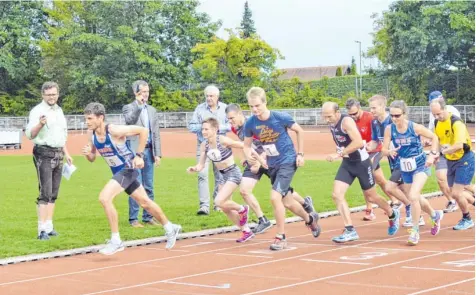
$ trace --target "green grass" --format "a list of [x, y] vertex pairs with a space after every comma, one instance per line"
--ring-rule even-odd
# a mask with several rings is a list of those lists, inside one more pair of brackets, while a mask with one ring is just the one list
[[[0, 156], [0, 178], [1, 182], [0, 195], [0, 258], [101, 244], [111, 235], [103, 210], [98, 201], [98, 195], [103, 186], [111, 177], [111, 172], [102, 159], [92, 164], [81, 157], [75, 157], [75, 163], [78, 169], [69, 181], [63, 179], [61, 186], [54, 219], [55, 228], [61, 235], [46, 242], [36, 240], [37, 230], [37, 220], [35, 200], [38, 194], [37, 178], [31, 156]], [[155, 199], [171, 221], [181, 224], [186, 232], [232, 225], [222, 213], [212, 212], [210, 216], [197, 216], [198, 203], [197, 180], [196, 175], [190, 175], [185, 172], [186, 167], [195, 164], [194, 159], [165, 159], [160, 167], [155, 169]], [[335, 206], [331, 198], [332, 183], [339, 164], [307, 160], [304, 168], [299, 169], [292, 184], [302, 196], [309, 195], [313, 197], [316, 210], [321, 211], [335, 210]], [[119, 213], [121, 237], [126, 240], [160, 236], [164, 233], [162, 227], [146, 227], [142, 229], [133, 229], [128, 224], [128, 197], [123, 193], [116, 198], [115, 204]], [[273, 218], [269, 197], [270, 183], [265, 176], [255, 189], [255, 194], [259, 200], [266, 215]], [[364, 204], [358, 181], [355, 181], [347, 194], [347, 199], [351, 207]], [[432, 176], [428, 181], [424, 191], [428, 192], [437, 190], [436, 179]], [[241, 197], [236, 192], [234, 198], [237, 202], [242, 203]], [[383, 168], [388, 177], [388, 168], [385, 162]], [[251, 219], [257, 218], [252, 214]]]

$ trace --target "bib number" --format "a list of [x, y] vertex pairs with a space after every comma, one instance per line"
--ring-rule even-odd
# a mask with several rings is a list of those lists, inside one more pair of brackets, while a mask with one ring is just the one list
[[417, 167], [415, 158], [401, 158], [400, 161], [401, 171], [406, 172], [411, 172], [415, 170], [416, 170]]
[[215, 162], [218, 162], [222, 160], [221, 154], [219, 150], [217, 149], [210, 149], [207, 153], [207, 157], [211, 160]]
[[263, 149], [264, 149], [267, 156], [279, 156], [279, 152], [277, 150], [275, 145], [273, 144], [269, 144], [267, 145], [263, 145]]
[[116, 156], [107, 156], [109, 157], [104, 157], [104, 158], [109, 166], [112, 167], [116, 167], [120, 166], [124, 164], [124, 162]]

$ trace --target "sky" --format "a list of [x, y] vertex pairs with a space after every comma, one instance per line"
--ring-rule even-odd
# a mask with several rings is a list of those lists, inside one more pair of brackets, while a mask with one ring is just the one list
[[[286, 59], [277, 61], [277, 68], [287, 68], [344, 65], [350, 65], [353, 55], [356, 60], [359, 69], [359, 45], [356, 40], [361, 41], [363, 51], [372, 46], [373, 21], [370, 16], [374, 13], [380, 14], [387, 9], [392, 1], [386, 0], [293, 0], [249, 0], [248, 3], [251, 10], [256, 29], [261, 38], [273, 47], [278, 49]], [[214, 21], [222, 20], [223, 24], [217, 35], [222, 38], [228, 38], [224, 28], [237, 28], [241, 23], [245, 0], [200, 0], [199, 11], [206, 12]], [[370, 65], [377, 66], [377, 59], [363, 59], [362, 60], [363, 69]]]

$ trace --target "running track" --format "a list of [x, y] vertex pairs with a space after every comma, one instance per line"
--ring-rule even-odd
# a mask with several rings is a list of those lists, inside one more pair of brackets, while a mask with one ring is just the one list
[[[344, 245], [336, 245], [329, 240], [341, 232], [342, 222], [340, 216], [321, 219], [323, 231], [319, 239], [314, 239], [302, 223], [286, 224], [289, 250], [277, 252], [267, 250], [274, 233], [274, 228], [244, 244], [238, 244], [234, 241], [239, 233], [232, 233], [178, 241], [173, 251], [165, 251], [163, 243], [127, 249], [113, 256], [107, 257], [97, 254], [80, 255], [5, 266], [0, 268], [0, 294], [195, 294], [390, 294], [474, 294], [475, 272], [475, 250], [474, 229], [458, 232], [452, 230], [452, 226], [461, 218], [461, 212], [446, 214], [442, 224], [442, 230], [438, 236], [430, 236], [428, 224], [421, 228], [421, 243], [414, 247], [406, 246], [407, 231], [403, 227], [394, 238], [386, 235], [386, 217], [377, 210], [378, 217], [376, 221], [370, 222], [359, 221], [363, 213], [356, 213], [352, 215], [361, 240]], [[446, 202], [442, 197], [430, 200], [436, 208], [442, 208]], [[470, 210], [474, 217], [474, 207]]]

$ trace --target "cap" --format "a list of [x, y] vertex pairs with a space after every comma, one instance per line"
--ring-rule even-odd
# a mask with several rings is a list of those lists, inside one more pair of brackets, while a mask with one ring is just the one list
[[434, 91], [430, 93], [428, 99], [429, 97], [429, 102], [430, 102], [435, 99], [440, 98], [440, 97], [443, 98], [443, 96], [441, 92], [439, 91]]

